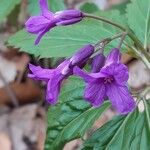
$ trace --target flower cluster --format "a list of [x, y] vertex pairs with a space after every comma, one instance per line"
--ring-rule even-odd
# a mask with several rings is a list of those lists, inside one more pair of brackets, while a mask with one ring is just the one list
[[73, 70], [75, 66], [78, 66], [79, 68], [83, 68], [86, 63], [86, 62], [91, 55], [92, 55], [94, 51], [94, 47], [91, 45], [86, 45], [77, 52], [74, 56], [69, 59], [67, 59], [63, 62], [55, 69], [44, 69], [39, 66], [35, 66], [31, 64], [29, 64], [29, 68], [32, 72], [32, 74], [30, 74], [27, 76], [33, 79], [46, 81], [45, 82], [47, 83], [47, 92], [46, 96], [47, 102], [53, 105], [57, 103], [58, 97], [59, 94], [62, 81], [67, 78], [71, 75], [73, 74]]
[[34, 79], [41, 80], [47, 82], [47, 91], [46, 98], [49, 103], [53, 105], [57, 103], [58, 97], [60, 90], [61, 84], [63, 80], [74, 74], [83, 78], [87, 84], [86, 87], [84, 95], [85, 100], [86, 100], [91, 103], [94, 107], [99, 107], [104, 101], [107, 97], [108, 97], [112, 104], [118, 111], [118, 112], [122, 114], [126, 114], [132, 111], [135, 107], [135, 103], [127, 87], [128, 74], [128, 70], [126, 66], [120, 62], [120, 53], [118, 49], [117, 48], [113, 49], [107, 57], [106, 59], [103, 54], [99, 54], [93, 58], [92, 67], [92, 73], [87, 73], [84, 71], [82, 69], [86, 63], [86, 62], [91, 55], [92, 55], [94, 51], [94, 47], [91, 45], [87, 45], [82, 48], [73, 56], [69, 59], [67, 59], [63, 62], [55, 69], [44, 69], [38, 66], [35, 66], [30, 64], [29, 67], [33, 74], [29, 74], [29, 77]]
[[[47, 84], [47, 89], [46, 96], [47, 102], [53, 105], [57, 103], [62, 82], [70, 76], [72, 75], [76, 75], [84, 79], [86, 86], [84, 94], [84, 99], [91, 103], [92, 106], [97, 107], [101, 106], [105, 99], [109, 99], [114, 107], [116, 108], [118, 112], [122, 114], [126, 114], [134, 110], [135, 106], [135, 102], [132, 97], [129, 91], [127, 86], [128, 74], [128, 68], [123, 64], [120, 61], [121, 54], [119, 49], [115, 48], [111, 50], [111, 51], [106, 58], [102, 53], [97, 54], [96, 56], [92, 58], [91, 69], [91, 73], [86, 73], [83, 69], [87, 61], [91, 56], [94, 52], [95, 48], [93, 45], [88, 44], [83, 47], [72, 56], [72, 57], [67, 59], [63, 62], [55, 69], [44, 69], [39, 66], [35, 66], [29, 63], [29, 68], [32, 73], [28, 75], [32, 79], [45, 81]], [[38, 16], [31, 17], [26, 23], [26, 27], [27, 31], [34, 34], [39, 34], [34, 44], [38, 44], [42, 36], [52, 28], [59, 25], [69, 25], [81, 21], [83, 17], [83, 13], [78, 10], [67, 10], [59, 12], [53, 13], [48, 10], [47, 0], [39, 0], [42, 14]]]

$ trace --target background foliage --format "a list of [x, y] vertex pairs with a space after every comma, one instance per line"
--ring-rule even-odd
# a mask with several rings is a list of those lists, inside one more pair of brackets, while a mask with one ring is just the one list
[[[54, 12], [61, 10], [64, 10], [66, 8], [64, 3], [63, 0], [48, 0], [50, 10], [52, 10]], [[38, 15], [40, 11], [40, 9], [38, 4], [38, 0], [29, 0], [28, 3], [28, 11], [30, 15]]]
[[139, 38], [144, 45], [145, 48], [149, 43], [150, 45], [150, 0], [142, 0], [144, 1], [138, 0], [132, 0], [130, 4], [127, 5], [127, 11], [126, 9], [127, 13], [126, 15], [127, 17], [129, 26]]
[[[150, 118], [149, 117], [145, 111], [141, 113], [140, 113], [138, 109], [135, 112], [131, 113], [126, 116], [119, 116], [115, 117], [110, 121], [107, 123], [102, 127], [96, 131], [95, 132], [84, 144], [84, 148], [81, 150], [105, 150], [103, 149], [112, 150], [117, 150], [115, 149], [125, 150], [129, 149], [130, 150], [140, 149], [140, 150], [144, 149], [145, 150], [149, 150], [150, 148], [149, 141], [150, 135], [149, 124], [150, 122], [148, 122]], [[148, 113], [150, 113], [150, 109], [148, 106]], [[148, 101], [146, 105], [150, 106]]]
[[0, 12], [0, 22], [5, 20], [6, 18], [11, 12], [15, 7], [15, 6], [21, 2], [21, 0], [0, 0], [0, 7], [1, 5], [0, 9], [1, 7]]
[[103, 112], [105, 110], [109, 107], [109, 103], [108, 102], [104, 103], [101, 107], [97, 109], [91, 108], [88, 103], [84, 101], [82, 97], [84, 85], [83, 81], [80, 79], [72, 76], [62, 89], [62, 92], [59, 99], [61, 103], [57, 105], [49, 108], [48, 115], [48, 123], [47, 136], [45, 146], [45, 150], [47, 150], [62, 149], [62, 148], [65, 144], [71, 140], [78, 138], [83, 137], [86, 131], [92, 126], [96, 119], [100, 118], [99, 117]]

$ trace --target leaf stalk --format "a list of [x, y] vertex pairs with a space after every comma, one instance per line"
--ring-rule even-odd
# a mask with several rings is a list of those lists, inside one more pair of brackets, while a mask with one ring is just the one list
[[150, 56], [143, 46], [139, 39], [130, 31], [128, 30], [124, 27], [116, 23], [102, 17], [93, 15], [92, 14], [84, 13], [84, 17], [90, 18], [102, 21], [116, 27], [125, 32], [126, 32], [129, 37], [133, 40], [135, 44], [139, 49], [145, 57], [149, 63], [150, 65]]

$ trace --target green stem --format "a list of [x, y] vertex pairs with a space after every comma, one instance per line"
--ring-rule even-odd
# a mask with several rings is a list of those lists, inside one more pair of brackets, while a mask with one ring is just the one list
[[[95, 44], [95, 47], [98, 47], [98, 49], [96, 49], [94, 53], [91, 57], [92, 58], [95, 56], [98, 51], [101, 53], [103, 53], [103, 49], [105, 46], [106, 45], [111, 42], [111, 41], [121, 37], [124, 35], [126, 35], [126, 33], [124, 32], [122, 33], [121, 33], [114, 35], [114, 36], [103, 39]], [[120, 44], [119, 43], [119, 45], [120, 45]]]
[[99, 46], [102, 42], [104, 45], [105, 46], [106, 45], [113, 40], [119, 38], [123, 36], [124, 32], [122, 33], [121, 33], [114, 35], [114, 36], [103, 39], [96, 43], [95, 46]]
[[123, 33], [120, 40], [118, 47], [119, 50], [121, 48], [121, 44], [122, 45], [126, 35], [127, 35], [127, 33]]
[[[132, 47], [130, 47], [137, 55], [143, 62], [150, 72], [150, 63], [146, 57], [144, 57], [145, 55], [137, 50], [136, 48]], [[128, 47], [129, 47], [129, 46], [128, 45]]]
[[89, 14], [85, 13], [84, 12], [84, 16], [90, 18], [102, 21], [109, 24], [114, 26], [120, 29], [125, 32], [127, 32], [128, 36], [133, 40], [136, 45], [137, 47], [138, 45], [139, 50], [143, 53], [146, 58], [149, 63], [150, 61], [150, 57], [148, 53], [146, 51], [142, 44], [139, 40], [139, 39], [136, 38], [134, 34], [130, 31], [126, 31], [128, 30], [124, 27], [116, 23], [102, 17]]
[[125, 34], [127, 33], [123, 32], [118, 34], [117, 34], [111, 37], [111, 42], [113, 40], [121, 37]]
[[147, 58], [143, 56], [146, 56], [140, 51], [139, 51], [134, 47], [129, 46], [128, 44], [124, 42], [125, 45], [134, 52], [135, 52], [136, 56], [140, 59], [142, 60], [140, 61], [144, 61], [143, 62], [149, 71], [150, 71], [150, 64], [148, 60], [149, 59], [145, 59]]
[[143, 100], [144, 105], [147, 118], [147, 119], [149, 130], [150, 132], [150, 114], [147, 106], [146, 99], [144, 97]]
[[128, 32], [128, 36], [135, 42], [136, 46], [138, 46], [139, 50], [143, 53], [149, 63], [150, 63], [150, 56], [147, 52], [142, 45], [142, 43], [134, 36], [135, 35], [130, 32]]
[[106, 19], [102, 17], [89, 14], [85, 13], [84, 12], [84, 16], [90, 18], [91, 18], [105, 22], [114, 26], [122, 30], [122, 31], [126, 31], [126, 28], [125, 28], [118, 24]]

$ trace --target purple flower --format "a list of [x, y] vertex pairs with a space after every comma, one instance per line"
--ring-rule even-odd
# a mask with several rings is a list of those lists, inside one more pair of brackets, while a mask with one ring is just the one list
[[63, 74], [62, 71], [64, 68], [69, 62], [70, 61], [66, 60], [55, 69], [44, 69], [39, 66], [35, 66], [31, 64], [29, 64], [29, 68], [32, 72], [34, 74], [28, 74], [28, 77], [32, 78], [32, 79], [45, 81], [47, 84], [46, 98], [47, 102], [53, 105], [57, 103], [58, 96], [60, 91], [60, 87], [63, 80], [69, 76], [71, 73], [72, 75], [71, 69], [67, 74]]
[[25, 24], [26, 28], [26, 29], [29, 33], [36, 34], [38, 35], [36, 40], [35, 43], [36, 44], [38, 44], [39, 43], [41, 39], [44, 35], [46, 33], [51, 29], [56, 26], [61, 25], [65, 26], [66, 25], [70, 25], [78, 22], [82, 20], [83, 16], [82, 12], [78, 10], [66, 10], [54, 13], [50, 11], [49, 12], [47, 0], [39, 0], [39, 3], [41, 11], [41, 15], [35, 16], [30, 17]]
[[84, 95], [85, 99], [90, 102], [93, 106], [97, 107], [101, 105], [103, 102], [106, 96], [109, 98], [113, 106], [116, 108], [118, 112], [122, 114], [126, 114], [132, 111], [135, 107], [135, 103], [131, 95], [130, 94], [126, 84], [127, 84], [128, 76], [128, 69], [124, 64], [120, 63], [120, 58], [121, 54], [117, 48], [114, 48], [110, 53], [106, 59], [105, 65], [104, 65], [98, 73], [92, 73], [88, 74], [81, 70], [80, 68], [76, 67], [74, 68], [74, 72], [75, 74], [80, 76], [85, 80], [87, 84]]
[[[71, 59], [68, 59], [61, 63], [57, 68], [53, 69], [44, 69], [39, 66], [35, 66], [31, 64], [29, 64], [29, 69], [31, 70], [32, 74], [28, 74], [28, 77], [32, 78], [32, 79], [45, 81], [47, 84], [46, 100], [51, 104], [53, 105], [57, 103], [58, 98], [62, 81], [67, 78], [71, 75], [73, 74], [73, 69], [75, 65], [78, 65], [79, 67], [83, 67], [85, 63], [85, 60], [91, 56], [94, 51], [94, 46], [90, 45], [87, 45], [85, 46], [78, 51]], [[75, 56], [78, 56], [75, 64], [72, 64], [72, 61]], [[83, 53], [79, 53], [81, 52], [81, 49], [82, 49]]]

